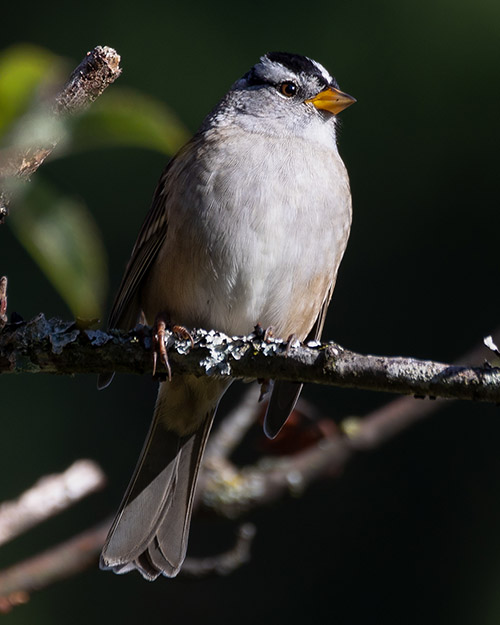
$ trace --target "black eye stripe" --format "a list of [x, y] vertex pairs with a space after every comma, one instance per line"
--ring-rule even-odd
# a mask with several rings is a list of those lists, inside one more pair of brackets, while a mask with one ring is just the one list
[[[243, 77], [248, 87], [270, 86], [278, 90], [284, 82], [295, 82], [298, 91], [304, 88], [307, 93], [316, 89], [320, 91], [330, 86], [338, 87], [336, 80], [330, 77], [325, 70], [321, 71], [321, 67], [305, 57], [283, 53], [269, 53], [261, 58], [261, 62], [257, 64], [246, 73]], [[296, 75], [300, 84], [293, 80]]]
[[269, 60], [280, 64], [291, 71], [296, 74], [303, 73], [322, 76], [318, 69], [310, 59], [301, 55], [278, 52], [271, 52], [266, 54], [266, 56]]
[[[319, 83], [325, 87], [329, 86], [329, 81], [327, 81], [324, 75], [311, 59], [300, 55], [280, 52], [270, 52], [265, 55], [267, 59], [273, 62], [278, 63], [295, 74], [298, 75], [303, 74], [311, 76], [315, 76]], [[332, 84], [336, 86], [334, 78]]]

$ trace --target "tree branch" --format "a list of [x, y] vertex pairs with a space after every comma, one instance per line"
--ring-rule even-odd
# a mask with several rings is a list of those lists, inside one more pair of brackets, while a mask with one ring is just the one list
[[[26, 560], [0, 571], [0, 614], [5, 614], [17, 605], [28, 602], [31, 594], [83, 571], [92, 566], [97, 566], [98, 558], [111, 524], [110, 518], [62, 543]], [[199, 577], [211, 575], [226, 575], [231, 573], [250, 559], [250, 549], [256, 530], [252, 523], [245, 523], [238, 530], [234, 546], [226, 552], [205, 558], [186, 558], [181, 572], [182, 576]]]
[[15, 605], [28, 602], [31, 592], [40, 590], [54, 583], [84, 570], [97, 561], [98, 554], [105, 540], [111, 523], [111, 518], [96, 526], [48, 550], [0, 572], [0, 614], [10, 611]]
[[[230, 337], [214, 331], [193, 330], [194, 348], [189, 341], [176, 339], [170, 332], [167, 339], [172, 370], [177, 373], [188, 373], [198, 376], [229, 376], [237, 378], [281, 379], [377, 391], [454, 399], [471, 400], [500, 403], [500, 369], [486, 364], [481, 367], [459, 366], [410, 358], [364, 355], [353, 352], [333, 343], [288, 346], [284, 341], [274, 339], [264, 340], [259, 330], [245, 337]], [[108, 333], [83, 327], [75, 322], [64, 322], [57, 319], [48, 320], [41, 314], [28, 322], [7, 324], [0, 334], [0, 373], [57, 373], [61, 374], [118, 372], [123, 373], [152, 374], [151, 343], [151, 328], [142, 325], [129, 332], [114, 330]]]
[[[107, 87], [115, 81], [122, 72], [119, 66], [120, 57], [113, 48], [97, 46], [89, 52], [72, 74], [68, 82], [57, 96], [52, 104], [48, 104], [46, 113], [47, 119], [56, 121], [61, 118], [79, 113], [98, 98]], [[34, 173], [56, 146], [62, 136], [62, 129], [56, 125], [43, 145], [7, 149], [0, 153], [0, 225], [8, 213], [7, 206], [10, 201], [12, 193], [11, 189], [12, 179], [21, 180], [26, 180]]]
[[59, 513], [88, 495], [104, 487], [106, 479], [101, 469], [93, 462], [89, 460], [79, 460], [61, 474], [45, 476], [39, 480], [35, 485], [21, 495], [17, 500], [0, 503], [0, 545], [5, 543], [52, 516]]
[[[444, 401], [418, 401], [412, 397], [399, 397], [362, 418], [350, 418], [340, 423], [344, 436], [340, 431], [320, 440], [302, 451], [291, 455], [274, 457], [263, 457], [253, 465], [237, 467], [226, 456], [206, 457], [202, 467], [196, 503], [213, 511], [220, 516], [232, 519], [243, 517], [251, 510], [267, 505], [289, 495], [301, 496], [310, 485], [318, 480], [337, 476], [357, 452], [375, 448], [387, 442], [414, 423], [426, 417], [443, 407]], [[226, 417], [220, 426], [227, 429], [232, 427], [231, 422], [240, 419], [235, 411], [234, 415]], [[220, 431], [216, 430], [212, 436], [218, 437]], [[258, 411], [254, 407], [254, 420]], [[234, 423], [236, 430], [240, 428]]]

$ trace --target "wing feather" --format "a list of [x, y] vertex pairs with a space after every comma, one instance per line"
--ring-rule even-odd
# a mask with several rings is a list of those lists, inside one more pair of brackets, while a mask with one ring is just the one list
[[137, 323], [141, 312], [139, 297], [140, 286], [165, 240], [167, 229], [167, 220], [166, 205], [168, 193], [166, 184], [168, 171], [173, 161], [171, 161], [162, 176], [155, 192], [151, 208], [145, 219], [134, 247], [115, 298], [109, 318], [108, 327], [130, 329]]

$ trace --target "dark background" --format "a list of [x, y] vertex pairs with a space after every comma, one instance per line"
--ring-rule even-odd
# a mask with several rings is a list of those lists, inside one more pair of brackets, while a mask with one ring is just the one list
[[[122, 56], [121, 86], [130, 86], [166, 101], [192, 131], [227, 88], [267, 50], [283, 50], [305, 54], [323, 63], [337, 78], [341, 88], [357, 98], [357, 104], [342, 114], [340, 149], [350, 173], [355, 213], [353, 227], [324, 336], [358, 351], [452, 361], [498, 326], [499, 233], [498, 192], [500, 5], [492, 0], [342, 1], [327, 3], [230, 3], [96, 2], [81, 4], [28, 2], [9, 7], [2, 29], [2, 47], [16, 42], [33, 42], [69, 58], [74, 67], [95, 44], [114, 46]], [[150, 585], [135, 574], [119, 577], [94, 569], [34, 596], [31, 602], [3, 618], [9, 624], [119, 622], [313, 623], [324, 622], [350, 625], [379, 623], [496, 624], [500, 621], [500, 461], [498, 451], [500, 415], [495, 406], [451, 402], [447, 408], [374, 452], [358, 455], [335, 481], [316, 485], [301, 498], [291, 499], [251, 515], [258, 528], [252, 562], [229, 577], [194, 581], [161, 579]], [[5, 566], [85, 529], [116, 508], [134, 465], [151, 413], [155, 390], [150, 380], [122, 376], [106, 391], [98, 394], [93, 377], [60, 378], [35, 375], [0, 379], [2, 426], [0, 437], [1, 500], [14, 497], [43, 474], [62, 470], [78, 457], [97, 458], [110, 477], [109, 489], [1, 549], [0, 564]], [[154, 152], [116, 148], [55, 161], [43, 167], [45, 177], [66, 192], [85, 200], [102, 230], [109, 256], [111, 289], [115, 288], [166, 158]], [[0, 232], [0, 273], [9, 275], [9, 308], [28, 318], [39, 312], [69, 318], [69, 311], [6, 226]], [[390, 398], [378, 394], [309, 387], [306, 396], [338, 421], [350, 415], [363, 415]], [[191, 545], [206, 552], [231, 543], [233, 525], [209, 521], [196, 526]]]

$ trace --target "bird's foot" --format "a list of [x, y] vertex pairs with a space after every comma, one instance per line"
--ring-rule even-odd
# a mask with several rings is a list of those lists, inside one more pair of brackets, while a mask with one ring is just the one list
[[187, 329], [187, 328], [181, 325], [174, 325], [171, 330], [176, 336], [178, 338], [182, 340], [186, 340], [190, 342], [192, 349], [194, 346], [194, 340], [191, 334]]
[[189, 332], [184, 326], [178, 325], [174, 325], [170, 328], [170, 322], [168, 316], [164, 313], [160, 313], [156, 316], [153, 328], [153, 377], [156, 373], [158, 356], [164, 365], [167, 372], [168, 380], [171, 381], [172, 376], [171, 367], [168, 359], [166, 333], [168, 329], [179, 338], [183, 340], [189, 340], [191, 343], [191, 347], [195, 347], [193, 338]]
[[291, 334], [286, 341], [285, 356], [288, 356], [290, 352], [290, 349], [295, 345], [299, 343], [299, 340], [296, 334]]
[[259, 322], [254, 328], [254, 333], [257, 338], [261, 339], [265, 342], [269, 342], [270, 338], [274, 338], [274, 333], [275, 329], [274, 326], [269, 326], [264, 329]]

